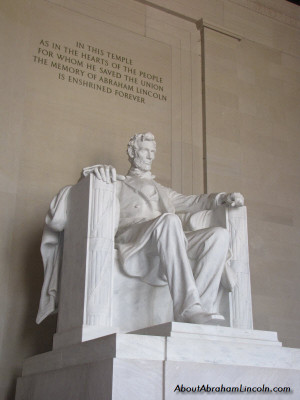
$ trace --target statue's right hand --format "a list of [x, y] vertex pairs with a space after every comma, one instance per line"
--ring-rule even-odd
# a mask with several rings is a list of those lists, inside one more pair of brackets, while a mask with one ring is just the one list
[[84, 168], [83, 169], [82, 174], [84, 177], [92, 173], [96, 176], [96, 178], [106, 183], [109, 183], [116, 182], [116, 180], [123, 180], [126, 178], [122, 175], [116, 174], [116, 170], [113, 166], [109, 165], [103, 165], [99, 164], [101, 165], [96, 165]]

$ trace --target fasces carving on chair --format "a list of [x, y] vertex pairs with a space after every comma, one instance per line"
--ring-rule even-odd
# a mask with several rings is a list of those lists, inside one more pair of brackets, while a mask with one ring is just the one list
[[[156, 144], [153, 134], [149, 132], [135, 135], [129, 140], [128, 153], [131, 168], [126, 176], [118, 175], [112, 166], [97, 165], [83, 169], [83, 177], [94, 175], [102, 189], [92, 196], [93, 218], [89, 217], [90, 243], [89, 263], [93, 265], [105, 265], [107, 260], [112, 263], [111, 244], [115, 228], [115, 246], [118, 250], [122, 270], [127, 276], [137, 278], [149, 285], [156, 286], [168, 285], [173, 302], [174, 319], [181, 322], [196, 323], [221, 324], [224, 319], [219, 312], [220, 290], [233, 291], [239, 280], [239, 268], [232, 268], [237, 263], [231, 263], [232, 253], [232, 241], [226, 224], [213, 223], [219, 209], [226, 207], [231, 209], [243, 206], [244, 202], [243, 196], [238, 193], [223, 193], [185, 196], [159, 184], [151, 173], [151, 167], [156, 151]], [[67, 201], [71, 187], [66, 187], [52, 201], [46, 220], [46, 224], [42, 244], [42, 252], [45, 270], [45, 278], [37, 321], [41, 321], [56, 308], [58, 277], [61, 249], [61, 233], [67, 225]], [[100, 297], [109, 298], [111, 288], [108, 283], [102, 280], [101, 269], [90, 267], [86, 279], [90, 282], [86, 286], [85, 325], [110, 325], [97, 314], [97, 305]], [[93, 252], [93, 246], [96, 248], [101, 236], [101, 246], [110, 250], [99, 255], [99, 251]], [[113, 218], [107, 220], [105, 210], [114, 206]], [[106, 228], [101, 234], [102, 226]], [[105, 237], [108, 231], [107, 242]], [[111, 306], [108, 300], [107, 307]]]

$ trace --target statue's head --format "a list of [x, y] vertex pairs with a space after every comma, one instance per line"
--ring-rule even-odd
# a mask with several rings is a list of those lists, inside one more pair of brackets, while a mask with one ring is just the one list
[[152, 161], [154, 160], [156, 151], [156, 144], [154, 136], [150, 131], [146, 133], [139, 133], [134, 135], [130, 140], [127, 147], [127, 152], [131, 165], [141, 170], [146, 172], [151, 170]]

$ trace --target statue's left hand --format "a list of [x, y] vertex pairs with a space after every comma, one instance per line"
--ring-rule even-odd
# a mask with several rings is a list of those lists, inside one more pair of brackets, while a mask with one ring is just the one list
[[235, 192], [233, 193], [226, 193], [222, 194], [220, 200], [219, 198], [219, 203], [226, 206], [231, 207], [239, 207], [244, 205], [244, 197], [241, 193]]

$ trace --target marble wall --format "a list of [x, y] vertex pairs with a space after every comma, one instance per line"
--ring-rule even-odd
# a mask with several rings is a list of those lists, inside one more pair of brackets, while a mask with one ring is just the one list
[[247, 200], [254, 325], [255, 329], [276, 330], [285, 346], [300, 347], [300, 307], [299, 298], [300, 270], [299, 266], [300, 248], [300, 231], [298, 206], [300, 193], [299, 176], [300, 167], [299, 148], [299, 112], [300, 62], [293, 45], [300, 38], [299, 33], [288, 43], [286, 49], [278, 40], [278, 31], [282, 32], [281, 39], [289, 34], [289, 29], [285, 32], [279, 24], [275, 23], [261, 27], [258, 22], [251, 28], [263, 29], [269, 37], [257, 42], [247, 37], [230, 37], [216, 31], [205, 30], [205, 54], [207, 114], [207, 173], [208, 191], [225, 190], [236, 190], [242, 192]]
[[[35, 321], [43, 274], [39, 248], [43, 222], [51, 197], [63, 186], [77, 181], [82, 167], [100, 162], [114, 164], [121, 173], [125, 173], [128, 165], [124, 149], [129, 136], [138, 131], [150, 130], [157, 135], [159, 152], [153, 170], [160, 182], [184, 193], [200, 193], [207, 184], [208, 191], [242, 191], [246, 196], [249, 215], [250, 258], [255, 329], [278, 331], [280, 340], [287, 346], [300, 347], [299, 330], [300, 299], [297, 290], [300, 282], [299, 255], [300, 220], [297, 206], [300, 197], [299, 176], [299, 93], [300, 79], [299, 46], [300, 8], [283, 0], [150, 0], [14, 0], [3, 0], [1, 4], [1, 173], [0, 307], [1, 317], [0, 330], [1, 364], [0, 399], [14, 399], [15, 377], [19, 375], [24, 358], [50, 349], [56, 321], [53, 316], [37, 327]], [[203, 19], [203, 35], [196, 29], [196, 21]], [[141, 95], [141, 89], [149, 89], [151, 93]], [[206, 91], [202, 99], [202, 80]]]

